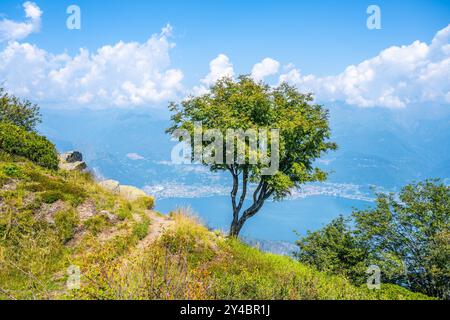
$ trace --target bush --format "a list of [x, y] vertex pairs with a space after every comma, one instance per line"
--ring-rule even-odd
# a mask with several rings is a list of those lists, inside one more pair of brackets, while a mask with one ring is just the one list
[[103, 215], [97, 215], [88, 219], [84, 224], [87, 230], [89, 230], [93, 235], [97, 235], [100, 232], [106, 227], [108, 223], [106, 219]]
[[62, 242], [65, 243], [70, 240], [73, 236], [75, 227], [77, 226], [79, 221], [76, 213], [73, 209], [68, 211], [60, 211], [56, 213], [54, 219], [57, 232]]
[[3, 88], [0, 88], [0, 122], [6, 122], [11, 123], [21, 127], [28, 131], [34, 131], [38, 123], [41, 122], [41, 116], [39, 112], [39, 107], [31, 102], [27, 100], [19, 98], [13, 95], [6, 93]]
[[125, 202], [121, 203], [119, 209], [117, 210], [117, 214], [120, 220], [124, 220], [132, 217], [132, 205], [128, 202], [123, 201]]
[[151, 196], [147, 196], [143, 197], [140, 197], [134, 201], [134, 204], [138, 207], [144, 209], [152, 210], [154, 207], [154, 198]]
[[59, 191], [55, 190], [50, 190], [52, 191], [47, 191], [43, 193], [42, 192], [41, 198], [44, 203], [51, 204], [59, 200], [65, 200], [65, 197], [63, 193]]
[[144, 239], [148, 233], [148, 229], [149, 225], [150, 224], [148, 220], [144, 220], [144, 221], [134, 224], [133, 229], [133, 236], [137, 237], [140, 240]]
[[57, 170], [58, 166], [58, 155], [54, 145], [44, 137], [33, 132], [29, 132], [20, 127], [10, 123], [0, 123], [0, 149], [8, 153], [15, 155], [22, 156], [30, 160], [43, 167], [50, 169]]
[[17, 165], [10, 163], [8, 164], [4, 164], [6, 165], [2, 166], [1, 170], [3, 174], [11, 178], [20, 178], [22, 175], [22, 173], [20, 169]]
[[390, 283], [405, 287], [406, 289], [445, 299], [450, 299], [450, 279], [449, 272], [450, 250], [450, 233], [449, 229], [450, 213], [450, 188], [441, 181], [433, 179], [407, 185], [397, 194], [378, 194], [375, 206], [365, 210], [357, 210], [353, 212], [352, 219], [348, 221], [340, 217], [316, 232], [311, 232], [297, 242], [300, 250], [297, 256], [300, 262], [311, 265], [322, 271], [346, 276], [356, 284], [361, 284], [366, 278], [364, 270], [371, 265], [377, 265], [382, 271], [383, 283]]
[[320, 271], [341, 275], [346, 277], [356, 284], [361, 284], [365, 282], [367, 277], [365, 272], [368, 267], [367, 259], [368, 257], [368, 249], [356, 238], [353, 235], [349, 225], [350, 220], [340, 216], [321, 229], [313, 232], [308, 231], [306, 236], [297, 241], [300, 250], [295, 255], [301, 263], [314, 266]]

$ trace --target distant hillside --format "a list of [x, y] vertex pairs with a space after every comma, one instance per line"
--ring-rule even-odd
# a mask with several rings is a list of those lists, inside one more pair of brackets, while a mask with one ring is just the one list
[[182, 212], [173, 212], [168, 217], [152, 211], [153, 200], [149, 197], [130, 199], [102, 188], [89, 174], [75, 171], [53, 171], [39, 167], [26, 160], [0, 152], [0, 299], [231, 299], [427, 299], [424, 295], [412, 293], [397, 286], [383, 285], [381, 290], [370, 291], [364, 287], [355, 287], [343, 278], [324, 274], [284, 256], [263, 253], [236, 240], [228, 239], [219, 232], [210, 232], [192, 217]]

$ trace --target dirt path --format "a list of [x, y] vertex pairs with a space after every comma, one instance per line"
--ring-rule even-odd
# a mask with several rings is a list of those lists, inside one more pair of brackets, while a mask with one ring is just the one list
[[146, 237], [138, 243], [137, 248], [142, 249], [146, 247], [160, 237], [163, 233], [174, 225], [174, 221], [167, 217], [159, 215], [153, 211], [147, 210], [146, 213], [150, 220], [149, 231]]

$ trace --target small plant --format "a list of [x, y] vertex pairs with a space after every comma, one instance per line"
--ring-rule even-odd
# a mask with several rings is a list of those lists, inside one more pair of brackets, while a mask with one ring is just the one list
[[148, 210], [152, 210], [154, 207], [154, 198], [150, 196], [146, 196], [144, 197], [140, 197], [132, 203], [134, 204], [140, 208], [143, 209]]
[[10, 163], [5, 165], [1, 168], [3, 174], [4, 174], [9, 177], [14, 178], [20, 178], [22, 175], [22, 173], [20, 169], [16, 164]]
[[[80, 186], [80, 182], [76, 183], [68, 179], [69, 178], [64, 179], [60, 177], [57, 178], [48, 176], [48, 175], [40, 173], [35, 171], [28, 172], [26, 173], [27, 177], [30, 182], [25, 186], [25, 189], [34, 192], [44, 191], [43, 197], [47, 197], [46, 194], [52, 199], [57, 195], [60, 197], [54, 201], [59, 200], [69, 201], [74, 207], [80, 204], [86, 199], [86, 191]], [[43, 201], [47, 203], [53, 203], [49, 202]]]
[[84, 225], [85, 225], [86, 229], [90, 231], [93, 235], [97, 235], [100, 232], [106, 227], [108, 223], [106, 219], [103, 215], [97, 215], [87, 219]]
[[148, 234], [148, 230], [150, 223], [148, 220], [149, 219], [145, 219], [141, 222], [135, 223], [133, 229], [133, 235], [139, 239], [140, 240], [142, 240]]
[[56, 213], [54, 219], [57, 232], [62, 242], [65, 243], [71, 239], [72, 239], [74, 235], [74, 231], [79, 222], [77, 214], [73, 209], [68, 211], [60, 211]]
[[45, 204], [50, 204], [54, 203], [59, 200], [65, 200], [65, 196], [62, 192], [55, 190], [49, 190], [51, 191], [46, 191], [43, 193], [41, 195], [42, 202], [47, 203]]
[[131, 217], [132, 215], [132, 205], [128, 202], [125, 202], [121, 203], [119, 208], [117, 211], [117, 215], [121, 221]]

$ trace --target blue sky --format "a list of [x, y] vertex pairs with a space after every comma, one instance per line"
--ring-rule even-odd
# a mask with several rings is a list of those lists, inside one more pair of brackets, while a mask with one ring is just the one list
[[[351, 0], [335, 1], [146, 1], [141, 0], [123, 1], [95, 1], [35, 0], [42, 13], [39, 32], [34, 32], [24, 39], [16, 41], [29, 43], [51, 54], [59, 54], [65, 52], [73, 57], [82, 48], [87, 48], [91, 54], [102, 46], [115, 44], [119, 41], [144, 43], [153, 34], [157, 34], [168, 22], [173, 28], [169, 42], [177, 45], [169, 49], [170, 63], [167, 68], [182, 70], [184, 87], [193, 87], [208, 73], [210, 61], [220, 54], [225, 54], [232, 64], [235, 74], [250, 73], [254, 64], [269, 56], [280, 63], [280, 74], [285, 65], [295, 65], [303, 75], [313, 74], [317, 77], [336, 75], [344, 71], [346, 67], [376, 56], [383, 50], [392, 46], [411, 45], [416, 39], [429, 44], [437, 32], [450, 24], [450, 1], [404, 1], [400, 0], [378, 1]], [[2, 18], [17, 21], [24, 21], [23, 1], [1, 0], [0, 7]], [[69, 30], [64, 26], [67, 18], [66, 9], [71, 4], [79, 5], [82, 13], [82, 30]], [[366, 26], [367, 6], [375, 3], [381, 8], [382, 30], [369, 30]], [[267, 79], [274, 80], [277, 75], [271, 75]], [[8, 46], [5, 40], [0, 47]]]

